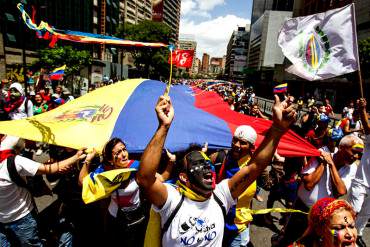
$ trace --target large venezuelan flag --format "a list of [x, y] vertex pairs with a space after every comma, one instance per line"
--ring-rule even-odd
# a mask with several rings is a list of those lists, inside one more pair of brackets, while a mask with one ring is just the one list
[[[143, 79], [130, 79], [98, 89], [48, 112], [26, 119], [0, 122], [0, 133], [13, 135], [36, 141], [41, 141], [77, 149], [82, 147], [95, 148], [100, 151], [108, 140], [113, 137], [120, 137], [126, 142], [129, 152], [139, 153], [143, 151], [157, 128], [158, 124], [154, 108], [158, 98], [165, 90], [166, 84], [158, 81]], [[227, 104], [214, 92], [207, 92], [181, 85], [171, 87], [170, 95], [175, 109], [175, 117], [164, 146], [171, 151], [176, 151], [186, 149], [190, 143], [201, 143], [208, 142], [211, 149], [224, 148], [230, 148], [232, 134], [237, 126], [241, 124], [247, 124], [253, 126], [258, 134], [257, 145], [260, 143], [265, 132], [271, 124], [271, 121], [254, 118], [230, 110]], [[314, 147], [291, 131], [282, 138], [278, 151], [281, 155], [290, 156], [305, 156], [320, 155]]]

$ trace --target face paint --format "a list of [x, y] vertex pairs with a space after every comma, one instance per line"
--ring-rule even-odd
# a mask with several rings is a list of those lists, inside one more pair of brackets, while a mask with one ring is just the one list
[[213, 166], [210, 160], [206, 159], [203, 156], [200, 152], [190, 152], [186, 157], [188, 174], [190, 183], [196, 187], [203, 190], [209, 191], [214, 189], [215, 187], [215, 174]]

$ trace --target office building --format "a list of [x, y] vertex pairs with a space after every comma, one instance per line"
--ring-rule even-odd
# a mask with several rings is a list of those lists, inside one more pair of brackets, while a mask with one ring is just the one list
[[143, 0], [139, 1], [135, 0], [120, 0], [120, 23], [125, 23], [136, 24], [141, 21], [146, 20], [151, 20], [152, 18], [152, 0]]
[[195, 62], [196, 54], [197, 42], [195, 41], [193, 36], [189, 35], [182, 35], [179, 40], [178, 44], [178, 48], [182, 50], [194, 50], [194, 55], [192, 65], [192, 67], [187, 69], [186, 71], [191, 75], [195, 73]]
[[202, 63], [201, 72], [206, 73], [208, 73], [209, 68], [209, 64], [210, 58], [209, 54], [205, 53], [204, 52], [202, 59]]
[[225, 74], [229, 79], [240, 80], [244, 80], [244, 70], [246, 69], [247, 65], [248, 42], [249, 38], [249, 32], [250, 26], [248, 25], [245, 27], [240, 27], [232, 33], [231, 37], [228, 43], [227, 49], [225, 69]]
[[296, 2], [293, 0], [254, 0], [253, 2], [252, 13], [251, 24], [253, 24], [263, 15], [265, 11], [269, 10], [286, 11], [292, 11], [294, 2]]
[[171, 30], [171, 40], [174, 44], [178, 41], [179, 37], [179, 28], [180, 18], [181, 4], [181, 0], [152, 0], [153, 10], [153, 12], [152, 17], [153, 21], [162, 22], [169, 26]]

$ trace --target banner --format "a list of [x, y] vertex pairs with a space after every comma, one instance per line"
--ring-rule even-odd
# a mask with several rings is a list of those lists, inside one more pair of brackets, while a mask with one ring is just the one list
[[[194, 54], [194, 50], [182, 50], [176, 49], [172, 54], [172, 64], [177, 65], [175, 66], [180, 67], [191, 68], [192, 66]], [[170, 64], [170, 59], [168, 61]]]
[[358, 70], [359, 67], [356, 29], [354, 11], [354, 3], [341, 8], [335, 9], [322, 13], [289, 19], [284, 24], [278, 35], [278, 43], [281, 48], [283, 53], [293, 64], [286, 71], [308, 80], [319, 80], [331, 78]]
[[152, 0], [152, 20], [158, 22], [162, 22], [163, 20], [164, 4], [164, 0]]

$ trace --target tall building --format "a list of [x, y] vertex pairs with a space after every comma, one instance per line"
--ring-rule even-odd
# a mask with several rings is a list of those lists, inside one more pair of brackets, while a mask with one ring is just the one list
[[187, 69], [187, 72], [191, 75], [196, 72], [194, 70], [195, 65], [196, 51], [197, 46], [197, 42], [195, 41], [193, 36], [183, 35], [182, 35], [179, 40], [178, 44], [178, 48], [182, 50], [194, 50], [194, 54], [192, 66], [191, 68]]
[[289, 11], [292, 11], [294, 2], [296, 1], [292, 0], [254, 0], [253, 2], [252, 13], [251, 24], [253, 24], [263, 15], [266, 10]]
[[195, 57], [194, 60], [195, 58], [195, 63], [193, 71], [193, 74], [198, 74], [200, 71], [201, 67], [201, 63], [200, 59]]
[[248, 63], [248, 68], [254, 68], [258, 70], [269, 68], [272, 69], [274, 68], [275, 64], [283, 64], [284, 60], [284, 56], [277, 42], [277, 37], [280, 30], [283, 24], [286, 19], [292, 16], [292, 12], [286, 11], [272, 11], [268, 10], [253, 24], [252, 24], [249, 42]]
[[134, 0], [120, 0], [120, 23], [125, 23], [136, 24], [141, 21], [146, 20], [151, 20], [152, 18], [152, 0], [144, 0], [140, 1]]
[[225, 69], [225, 75], [229, 77], [229, 79], [241, 80], [244, 79], [244, 71], [247, 66], [246, 60], [247, 61], [248, 46], [249, 34], [249, 24], [245, 27], [238, 27], [238, 29], [233, 32], [228, 43], [227, 49]]
[[166, 24], [170, 27], [172, 33], [171, 36], [172, 42], [177, 42], [179, 37], [179, 28], [180, 18], [181, 4], [181, 0], [152, 0], [153, 8], [153, 20], [155, 21], [162, 22]]
[[[75, 1], [55, 0], [27, 0], [25, 8], [28, 13], [32, 12], [31, 5], [36, 9], [36, 22], [38, 23], [42, 20], [59, 29], [65, 29], [84, 32], [108, 35], [113, 35], [119, 22], [119, 0], [80, 0], [77, 5]], [[46, 48], [50, 42], [35, 38], [35, 32], [28, 29], [20, 18], [19, 10], [15, 7], [19, 0], [0, 0], [0, 25], [3, 38], [3, 60], [0, 56], [0, 72], [10, 70], [16, 66], [23, 63], [24, 58], [27, 65], [37, 60], [38, 56], [36, 50], [42, 48]], [[103, 75], [121, 78], [123, 75], [122, 65], [118, 65], [117, 53], [115, 48], [107, 46], [73, 43], [65, 41], [59, 40], [57, 44], [64, 45], [71, 45], [76, 48], [90, 50], [94, 59], [92, 67], [87, 69], [84, 75], [92, 81], [98, 81], [102, 79]], [[3, 79], [6, 75], [0, 74]], [[21, 52], [24, 48], [25, 52]]]
[[204, 52], [202, 59], [202, 64], [201, 71], [204, 73], [208, 73], [209, 71], [209, 62], [210, 58], [209, 54], [205, 53]]
[[212, 57], [210, 61], [210, 63], [209, 72], [216, 75], [221, 74], [223, 71], [222, 67], [223, 63], [223, 58], [221, 57]]

